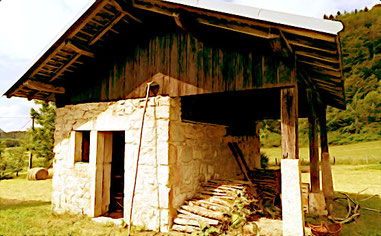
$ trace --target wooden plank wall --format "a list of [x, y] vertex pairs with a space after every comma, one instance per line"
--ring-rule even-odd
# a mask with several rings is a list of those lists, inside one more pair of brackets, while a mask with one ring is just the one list
[[237, 49], [221, 46], [221, 44], [199, 40], [190, 33], [181, 31], [175, 31], [166, 33], [160, 33], [130, 42], [126, 42], [127, 46], [114, 52], [115, 57], [108, 60], [112, 61], [102, 73], [95, 73], [87, 78], [80, 78], [89, 82], [84, 83], [85, 87], [72, 84], [68, 91], [67, 103], [76, 103], [92, 101], [106, 101], [122, 99], [130, 97], [141, 97], [144, 93], [144, 86], [140, 87], [141, 92], [131, 92], [158, 73], [165, 75], [162, 86], [166, 95], [177, 96], [247, 90], [258, 88], [280, 87], [294, 83], [292, 78], [292, 70], [284, 64], [273, 53], [263, 51], [264, 45], [253, 44], [252, 47]]

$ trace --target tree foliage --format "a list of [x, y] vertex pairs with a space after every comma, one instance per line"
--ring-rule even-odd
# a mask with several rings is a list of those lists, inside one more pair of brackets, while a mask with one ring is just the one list
[[345, 24], [345, 29], [341, 34], [341, 41], [343, 57], [343, 64], [345, 87], [345, 92], [347, 103], [347, 109], [343, 111], [333, 108], [329, 108], [327, 116], [328, 126], [330, 133], [331, 143], [339, 144], [357, 141], [365, 141], [381, 139], [381, 34], [381, 7], [377, 6], [368, 11], [355, 12], [338, 15], [336, 19], [340, 20]]
[[55, 116], [55, 107], [54, 103], [49, 102], [36, 101], [35, 103], [40, 105], [40, 109], [36, 110], [32, 108], [31, 111], [31, 115], [35, 120], [36, 128], [28, 130], [28, 141], [26, 145], [27, 149], [31, 151], [34, 157], [43, 158], [45, 167], [50, 167], [54, 156], [53, 150], [54, 144]]
[[[335, 19], [342, 21], [345, 26], [345, 30], [340, 35], [341, 41], [343, 65], [343, 76], [345, 88], [345, 93], [347, 105], [345, 111], [330, 107], [329, 106], [327, 114], [327, 121], [329, 140], [329, 144], [342, 144], [355, 142], [376, 140], [381, 139], [381, 30], [381, 5], [377, 5], [370, 10], [366, 11], [365, 10], [355, 11], [351, 13], [346, 12], [338, 14]], [[280, 145], [280, 121], [264, 121], [262, 126], [261, 135], [261, 140], [263, 145], [268, 147]], [[299, 119], [299, 145], [308, 145], [308, 122], [304, 119]], [[333, 18], [333, 16], [324, 15], [324, 19]]]

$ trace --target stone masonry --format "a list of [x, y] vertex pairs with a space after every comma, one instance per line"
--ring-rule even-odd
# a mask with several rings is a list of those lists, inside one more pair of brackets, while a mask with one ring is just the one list
[[[259, 140], [252, 137], [236, 137], [226, 136], [226, 126], [208, 124], [188, 123], [181, 121], [181, 99], [157, 96], [149, 100], [145, 119], [133, 211], [133, 224], [143, 226], [147, 229], [154, 230], [168, 231], [176, 214], [176, 209], [187, 199], [192, 197], [201, 183], [210, 179], [242, 178], [242, 175], [226, 143], [233, 141], [238, 142], [250, 166], [254, 166], [254, 159], [259, 157], [258, 149]], [[97, 156], [97, 137], [100, 132], [107, 131], [125, 131], [125, 168], [124, 217], [128, 220], [135, 172], [136, 162], [144, 104], [144, 99], [130, 99], [114, 102], [107, 102], [70, 105], [57, 109], [56, 116], [55, 149], [55, 155], [52, 202], [54, 211], [58, 213], [66, 212], [96, 216], [96, 192], [100, 190], [96, 182], [102, 180], [97, 177], [97, 165], [102, 164]], [[78, 163], [74, 162], [75, 142], [75, 131], [90, 131], [90, 163]]]

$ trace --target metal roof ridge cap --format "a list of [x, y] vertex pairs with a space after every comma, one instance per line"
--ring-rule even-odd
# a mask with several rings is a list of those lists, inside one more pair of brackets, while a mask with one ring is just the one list
[[344, 27], [342, 23], [343, 22], [330, 20], [321, 19], [313, 17], [299, 15], [293, 14], [264, 9], [261, 9], [258, 19], [266, 21], [298, 27], [307, 29], [336, 35], [343, 30]]
[[260, 8], [225, 2], [213, 0], [163, 0], [161, 1], [166, 2], [210, 10], [245, 17], [253, 19], [291, 26], [320, 32], [325, 33], [337, 35], [344, 28], [342, 23], [339, 21], [334, 21], [299, 15]]

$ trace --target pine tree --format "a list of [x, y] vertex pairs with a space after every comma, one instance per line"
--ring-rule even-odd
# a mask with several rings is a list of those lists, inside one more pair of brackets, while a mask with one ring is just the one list
[[30, 113], [38, 127], [28, 130], [28, 134], [27, 149], [32, 152], [34, 157], [43, 158], [45, 159], [44, 167], [51, 167], [54, 155], [53, 151], [54, 143], [55, 117], [55, 107], [54, 103], [49, 102], [36, 101], [35, 103], [41, 105], [40, 109], [36, 110], [32, 108]]

